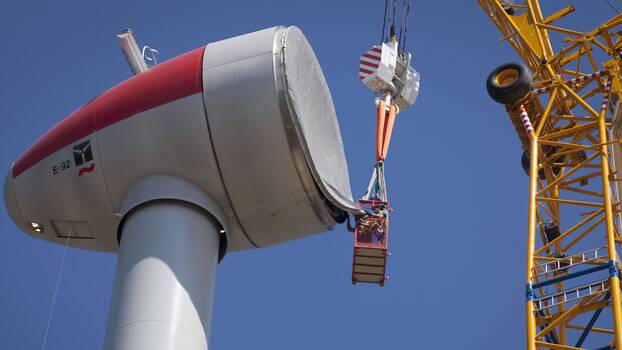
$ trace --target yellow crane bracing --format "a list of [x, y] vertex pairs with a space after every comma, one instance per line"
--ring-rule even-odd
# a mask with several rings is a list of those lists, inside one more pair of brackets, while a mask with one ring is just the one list
[[487, 79], [487, 90], [492, 98], [503, 105], [516, 129], [523, 150], [522, 165], [529, 177], [529, 196], [526, 280], [526, 349], [622, 349], [622, 321], [620, 283], [620, 262], [617, 249], [620, 243], [620, 195], [618, 188], [622, 179], [622, 162], [620, 100], [622, 96], [621, 65], [622, 31], [622, 13], [587, 32], [557, 26], [556, 21], [575, 12], [574, 5], [543, 16], [539, 1], [479, 0], [479, 4], [501, 32], [503, 41], [507, 41], [517, 52], [523, 62], [503, 65], [494, 70]]

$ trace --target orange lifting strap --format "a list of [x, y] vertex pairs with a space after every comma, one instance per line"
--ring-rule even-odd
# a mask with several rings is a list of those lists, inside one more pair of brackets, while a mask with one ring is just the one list
[[390, 142], [392, 132], [397, 112], [397, 107], [393, 104], [391, 104], [387, 112], [386, 102], [382, 100], [378, 100], [377, 109], [377, 117], [376, 140], [376, 160], [378, 161], [386, 159]]

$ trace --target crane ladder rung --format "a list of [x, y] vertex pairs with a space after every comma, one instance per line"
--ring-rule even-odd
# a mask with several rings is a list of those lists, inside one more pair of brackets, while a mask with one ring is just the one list
[[576, 301], [595, 294], [609, 290], [608, 279], [604, 279], [599, 281], [576, 287], [552, 294], [540, 297], [533, 300], [535, 311], [538, 311], [569, 302]]
[[606, 249], [604, 246], [599, 248], [596, 248], [580, 253], [565, 257], [552, 261], [537, 265], [533, 269], [535, 276], [533, 277], [540, 277], [549, 273], [553, 274], [561, 271], [565, 271], [574, 266], [594, 262], [601, 259], [608, 259], [607, 254], [598, 254]]

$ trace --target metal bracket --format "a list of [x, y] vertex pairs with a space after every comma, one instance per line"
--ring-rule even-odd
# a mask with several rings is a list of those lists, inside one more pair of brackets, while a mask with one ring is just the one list
[[532, 301], [535, 299], [534, 290], [532, 284], [533, 283], [527, 283], [526, 286], [526, 300], [528, 301]]
[[617, 266], [616, 260], [609, 260], [608, 266], [609, 268], [609, 276], [612, 277], [618, 277], [620, 276], [619, 269], [618, 264]]

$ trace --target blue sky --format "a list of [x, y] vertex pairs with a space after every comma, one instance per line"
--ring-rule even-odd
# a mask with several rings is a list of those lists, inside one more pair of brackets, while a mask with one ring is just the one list
[[[270, 348], [275, 349], [354, 349], [403, 348], [468, 349], [524, 348], [524, 276], [527, 212], [527, 180], [520, 166], [521, 148], [502, 107], [489, 100], [483, 84], [487, 75], [497, 65], [518, 59], [475, 1], [413, 1], [407, 47], [413, 51], [413, 65], [422, 75], [421, 93], [415, 106], [399, 115], [386, 166], [390, 200], [395, 210], [391, 222], [389, 273], [391, 279], [384, 288], [350, 284], [352, 238], [345, 228], [262, 250], [229, 254], [219, 267], [211, 344], [212, 349]], [[313, 46], [330, 87], [340, 121], [354, 194], [361, 195], [370, 177], [374, 154], [374, 96], [357, 80], [358, 56], [379, 40], [384, 1], [153, 1], [99, 1], [9, 2], [0, 11], [0, 36], [3, 48], [0, 58], [0, 140], [0, 169], [5, 172], [15, 158], [48, 129], [80, 105], [131, 75], [114, 34], [127, 26], [135, 29], [139, 41], [159, 49], [162, 60], [217, 40], [281, 24], [299, 26]], [[40, 349], [63, 248], [24, 235], [12, 224], [5, 210], [0, 210], [0, 338], [4, 349]], [[116, 255], [69, 249], [46, 349], [97, 349], [103, 344], [115, 266]], [[578, 11], [565, 22], [580, 30], [588, 29], [614, 14], [605, 1], [574, 1]], [[546, 3], [543, 10], [549, 14], [571, 2], [560, 0]]]

